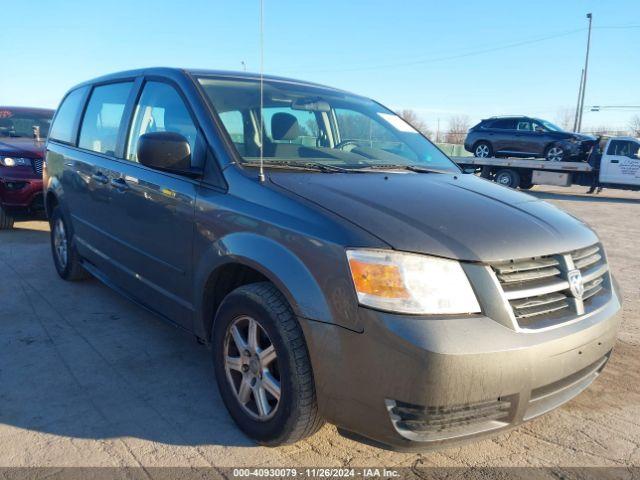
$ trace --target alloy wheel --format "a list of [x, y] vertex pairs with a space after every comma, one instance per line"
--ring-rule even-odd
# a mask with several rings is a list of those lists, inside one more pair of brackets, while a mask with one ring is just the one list
[[485, 144], [481, 144], [476, 147], [475, 152], [475, 156], [481, 158], [485, 158], [489, 156], [489, 149], [488, 145]]
[[561, 161], [563, 157], [563, 152], [562, 148], [555, 146], [550, 148], [547, 154], [547, 159], [550, 161]]
[[60, 265], [63, 269], [66, 267], [68, 259], [68, 244], [64, 224], [62, 219], [58, 218], [54, 225], [53, 234], [54, 249], [55, 249], [57, 259]]
[[248, 316], [240, 316], [232, 321], [226, 331], [224, 346], [224, 363], [227, 379], [236, 398], [243, 410], [254, 419], [265, 422], [274, 416], [280, 403], [281, 393], [281, 387], [277, 353], [274, 346], [265, 330], [256, 319]]

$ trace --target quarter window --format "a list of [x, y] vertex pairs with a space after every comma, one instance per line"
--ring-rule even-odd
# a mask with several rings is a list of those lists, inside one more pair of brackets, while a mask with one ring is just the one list
[[491, 128], [502, 129], [515, 129], [516, 127], [516, 121], [513, 119], [500, 119], [502, 120], [497, 120], [492, 123]]
[[245, 141], [244, 120], [242, 113], [238, 110], [227, 111], [219, 113], [219, 117], [232, 140], [236, 148], [240, 154], [242, 156], [246, 155]]
[[189, 142], [192, 154], [195, 150], [197, 129], [181, 97], [175, 89], [166, 83], [150, 81], [146, 83], [139, 101], [136, 107], [127, 149], [126, 158], [137, 163], [137, 146], [139, 138], [146, 133], [155, 132], [174, 132], [183, 135]]
[[121, 124], [125, 106], [133, 84], [132, 82], [123, 82], [94, 87], [82, 123], [78, 147], [109, 155], [115, 156], [118, 135]]
[[69, 93], [58, 108], [49, 136], [51, 139], [71, 144], [75, 143], [74, 133], [75, 123], [81, 108], [86, 88], [79, 88]]

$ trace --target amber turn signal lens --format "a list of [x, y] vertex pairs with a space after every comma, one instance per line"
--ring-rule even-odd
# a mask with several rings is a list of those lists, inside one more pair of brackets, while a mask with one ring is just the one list
[[409, 298], [409, 293], [406, 289], [399, 268], [395, 265], [391, 265], [367, 263], [353, 258], [350, 258], [349, 263], [353, 279], [357, 292], [387, 298]]

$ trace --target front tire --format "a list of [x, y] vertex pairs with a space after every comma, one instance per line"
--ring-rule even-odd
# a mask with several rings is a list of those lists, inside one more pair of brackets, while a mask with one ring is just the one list
[[312, 367], [301, 327], [282, 293], [270, 282], [262, 282], [239, 287], [226, 296], [217, 312], [212, 331], [214, 367], [218, 386], [223, 400], [231, 416], [242, 431], [260, 444], [272, 446], [294, 443], [315, 433], [324, 424], [318, 411]]
[[492, 145], [488, 142], [484, 141], [480, 141], [475, 144], [473, 150], [474, 157], [481, 158], [487, 158], [493, 156], [493, 150]]
[[74, 244], [72, 235], [68, 224], [64, 218], [59, 207], [54, 207], [50, 217], [51, 243], [52, 253], [55, 267], [58, 274], [62, 279], [69, 281], [74, 281], [86, 279], [90, 276], [82, 266]]
[[550, 145], [545, 152], [545, 156], [548, 161], [553, 161], [555, 162], [564, 161], [566, 153], [562, 147], [558, 145]]
[[13, 228], [14, 224], [14, 218], [6, 213], [5, 210], [0, 207], [0, 230], [9, 230]]

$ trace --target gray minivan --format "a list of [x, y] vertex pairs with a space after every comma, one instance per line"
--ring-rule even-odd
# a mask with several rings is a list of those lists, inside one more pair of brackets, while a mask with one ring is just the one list
[[367, 98], [307, 82], [241, 73], [154, 68], [114, 74], [78, 85], [66, 94], [55, 116], [46, 148], [44, 186], [55, 267], [62, 278], [75, 281], [90, 274], [211, 346], [217, 383], [228, 411], [242, 430], [261, 444], [277, 445], [301, 440], [329, 420], [345, 435], [394, 449], [427, 449], [494, 433], [538, 416], [566, 402], [587, 387], [603, 370], [615, 342], [620, 302], [601, 241], [584, 223], [544, 202], [461, 171], [451, 160], [394, 112]]

